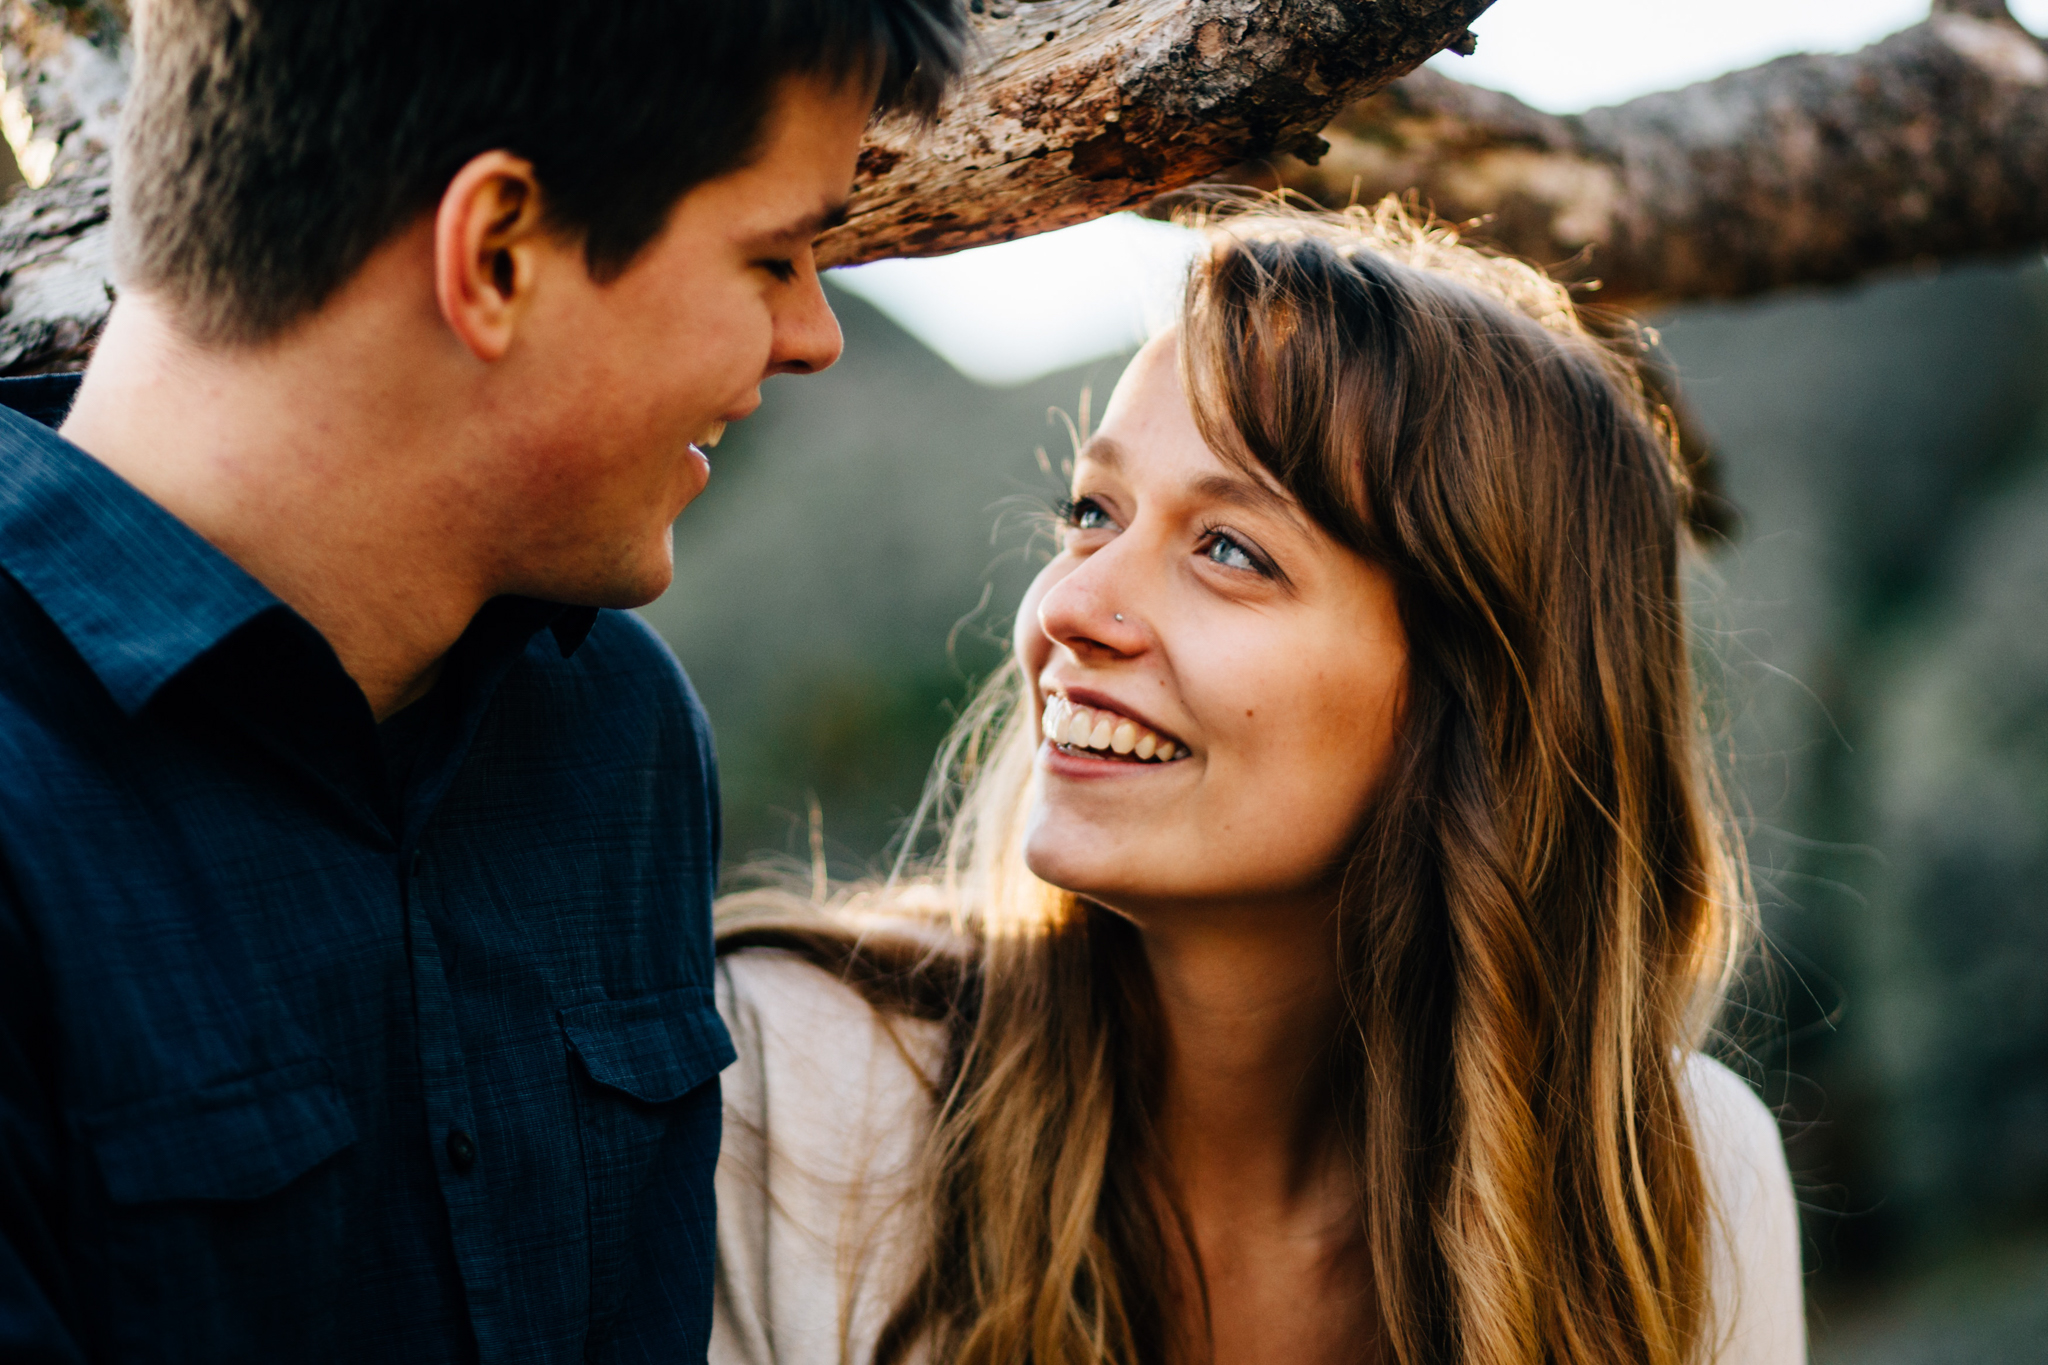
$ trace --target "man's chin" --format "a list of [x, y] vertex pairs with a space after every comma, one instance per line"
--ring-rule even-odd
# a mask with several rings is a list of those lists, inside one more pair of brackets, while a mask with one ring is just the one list
[[612, 609], [631, 609], [648, 605], [664, 594], [672, 583], [673, 573], [672, 564], [665, 563], [657, 570], [650, 570], [644, 574], [607, 585], [604, 592], [592, 595], [594, 600], [581, 604]]
[[673, 580], [673, 558], [665, 541], [662, 552], [640, 565], [619, 565], [604, 573], [560, 577], [514, 590], [522, 595], [564, 605], [605, 609], [631, 609], [647, 605], [662, 596]]

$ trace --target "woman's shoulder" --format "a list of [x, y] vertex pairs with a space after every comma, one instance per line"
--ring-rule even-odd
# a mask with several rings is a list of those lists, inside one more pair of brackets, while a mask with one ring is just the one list
[[[1772, 1195], [1781, 1185], [1789, 1191], [1789, 1179], [1777, 1120], [1750, 1085], [1725, 1064], [1697, 1052], [1686, 1060], [1682, 1079], [1690, 1106], [1696, 1141], [1710, 1189], [1725, 1203], [1732, 1199], [1736, 1207], [1747, 1208], [1754, 1200]], [[1724, 1212], [1733, 1216], [1738, 1208], [1725, 1208]]]
[[932, 1089], [943, 1047], [940, 1025], [877, 1010], [857, 989], [794, 953], [755, 947], [721, 958], [717, 976], [718, 1006], [734, 1038], [737, 1060], [721, 1079], [726, 1120], [718, 1170], [718, 1265], [711, 1358], [715, 1365], [838, 1361], [848, 1340], [869, 1349], [917, 1261], [919, 1165], [932, 1111]]
[[719, 1006], [731, 1025], [756, 1028], [805, 1021], [865, 1026], [874, 1010], [854, 987], [795, 952], [777, 948], [754, 948], [722, 954], [718, 960], [717, 983]]
[[764, 1065], [779, 1068], [797, 1066], [827, 1074], [827, 1089], [839, 1089], [850, 1083], [928, 1090], [943, 1042], [939, 1024], [877, 1009], [856, 987], [792, 951], [754, 947], [720, 957], [717, 976], [718, 1007], [743, 1055], [750, 1052]]
[[1748, 1082], [1725, 1064], [1703, 1053], [1692, 1053], [1686, 1060], [1682, 1079], [1699, 1129], [1739, 1149], [1753, 1151], [1776, 1151], [1780, 1140], [1776, 1119]]
[[1710, 1270], [1715, 1309], [1711, 1358], [1719, 1365], [1797, 1365], [1805, 1360], [1805, 1329], [1796, 1201], [1776, 1119], [1748, 1083], [1723, 1064], [1699, 1053], [1688, 1058], [1682, 1073], [1712, 1215]]
[[857, 1134], [858, 1120], [892, 1130], [927, 1110], [944, 1043], [939, 1024], [879, 1010], [852, 985], [790, 951], [754, 948], [721, 957], [717, 979], [718, 1006], [732, 1034], [738, 1059], [725, 1078], [726, 1105], [788, 1149], [808, 1147], [812, 1137], [844, 1152], [858, 1135], [877, 1140], [893, 1135], [880, 1130]]

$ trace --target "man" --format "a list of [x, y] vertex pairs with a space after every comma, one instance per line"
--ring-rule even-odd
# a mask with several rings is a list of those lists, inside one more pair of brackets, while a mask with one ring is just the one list
[[116, 175], [117, 307], [73, 402], [70, 378], [17, 383], [0, 418], [0, 1330], [5, 1362], [702, 1360], [708, 1331], [718, 1071], [733, 1056], [712, 1004], [708, 914], [719, 826], [709, 733], [676, 661], [627, 614], [669, 583], [669, 523], [705, 484], [704, 447], [756, 405], [763, 376], [823, 369], [840, 347], [810, 252], [845, 200], [862, 129], [875, 107], [927, 110], [957, 64], [963, 22], [948, 0], [357, 0], [154, 0], [139, 8], [136, 64]]

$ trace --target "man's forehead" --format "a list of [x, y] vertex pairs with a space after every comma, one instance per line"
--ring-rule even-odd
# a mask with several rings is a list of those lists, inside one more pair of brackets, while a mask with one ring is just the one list
[[776, 116], [754, 155], [746, 163], [697, 188], [717, 203], [732, 237], [749, 240], [794, 239], [807, 242], [847, 219], [848, 198], [865, 117], [858, 106], [832, 111], [842, 117], [805, 122]]
[[777, 175], [772, 168], [757, 163], [741, 171], [698, 186], [684, 197], [686, 202], [695, 197], [700, 219], [732, 240], [751, 242], [807, 242], [846, 220], [850, 208], [844, 185], [819, 186], [820, 177], [797, 174]]

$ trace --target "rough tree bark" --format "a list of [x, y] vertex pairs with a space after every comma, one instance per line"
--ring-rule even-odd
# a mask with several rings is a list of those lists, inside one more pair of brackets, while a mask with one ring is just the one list
[[1344, 105], [1402, 75], [1448, 44], [1470, 42], [1466, 27], [1492, 0], [1036, 0], [976, 0], [977, 68], [928, 134], [905, 128], [879, 129], [864, 151], [848, 223], [820, 242], [821, 261], [839, 265], [886, 256], [931, 255], [1060, 227], [1150, 201], [1156, 194], [1223, 171], [1244, 157], [1319, 147], [1315, 134]]
[[5, 157], [14, 191], [0, 208], [0, 374], [24, 374], [81, 366], [112, 304], [111, 263], [108, 235], [110, 155], [120, 98], [126, 84], [124, 40], [127, 17], [124, 0], [75, 0], [34, 5], [27, 0], [0, 0], [0, 71], [7, 81], [0, 116], [8, 122], [9, 141], [26, 141], [24, 160], [46, 183], [36, 189], [21, 188], [14, 155]]
[[1421, 71], [1350, 107], [1323, 133], [1331, 147], [1313, 167], [1291, 156], [1239, 174], [1255, 183], [1283, 184], [1330, 204], [1409, 191], [1451, 221], [1484, 219], [1475, 233], [1513, 252], [1601, 283], [1604, 301], [1638, 308], [1675, 300], [1745, 296], [1791, 285], [1837, 283], [1903, 264], [2038, 248], [2048, 237], [2048, 48], [2011, 19], [2003, 0], [1939, 0], [1930, 19], [1850, 56], [1793, 56], [1690, 87], [1571, 117], [1539, 112], [1510, 97]]

